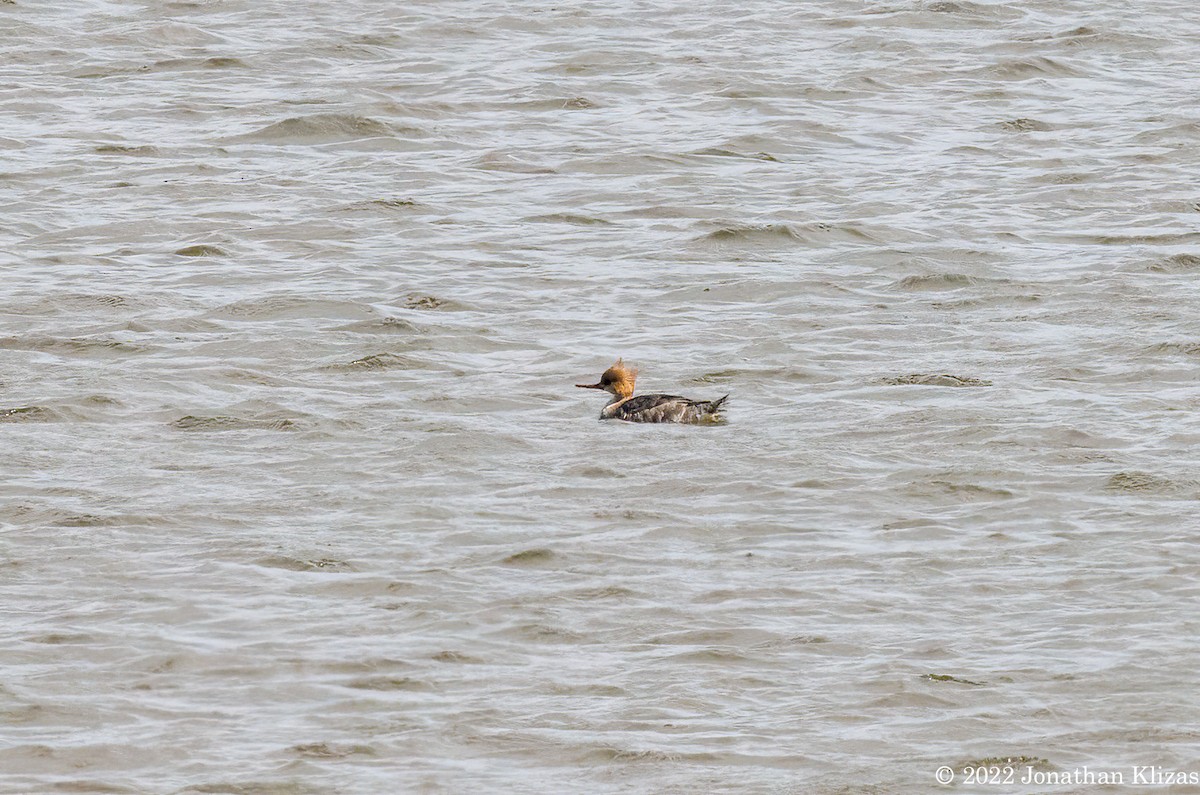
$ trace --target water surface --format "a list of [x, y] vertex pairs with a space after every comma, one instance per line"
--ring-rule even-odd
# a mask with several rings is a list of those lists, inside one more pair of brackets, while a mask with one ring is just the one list
[[[9, 792], [227, 793], [560, 792], [910, 793], [935, 791], [934, 769], [1010, 757], [1044, 770], [1195, 766], [1197, 697], [1200, 308], [1200, 126], [1193, 73], [1200, 20], [1185, 3], [814, 2], [801, 4], [556, 3], [63, 2], [0, 2], [0, 589], [3, 593], [0, 787]], [[597, 423], [601, 396], [574, 388], [620, 357], [641, 368], [639, 388], [709, 398], [732, 392], [728, 424], [710, 429]]]

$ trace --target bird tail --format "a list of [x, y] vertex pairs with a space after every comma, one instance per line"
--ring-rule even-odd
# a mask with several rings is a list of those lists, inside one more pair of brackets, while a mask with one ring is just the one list
[[709, 412], [714, 414], [718, 412], [722, 409], [723, 405], [729, 398], [729, 393], [727, 395], [707, 403], [707, 407]]

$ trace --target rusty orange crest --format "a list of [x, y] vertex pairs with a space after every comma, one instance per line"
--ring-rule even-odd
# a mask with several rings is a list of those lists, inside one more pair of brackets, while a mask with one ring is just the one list
[[576, 384], [581, 388], [600, 389], [623, 398], [627, 398], [633, 394], [636, 378], [638, 372], [636, 368], [628, 368], [624, 365], [623, 359], [619, 359], [604, 372], [597, 384]]

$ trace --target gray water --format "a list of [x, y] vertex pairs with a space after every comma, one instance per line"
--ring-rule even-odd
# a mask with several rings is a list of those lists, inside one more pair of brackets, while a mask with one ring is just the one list
[[[8, 0], [0, 3], [0, 781], [3, 792], [208, 793], [713, 793], [1128, 792], [1132, 765], [1198, 771], [1200, 408], [1200, 79], [1195, 76], [1200, 14], [1190, 2], [907, 2], [591, 3]], [[619, 357], [640, 368], [639, 389], [729, 400], [728, 422], [715, 428], [598, 423], [602, 395], [578, 389]], [[1009, 758], [1020, 772], [1120, 771], [1128, 786], [970, 784], [968, 767]], [[933, 779], [943, 764], [956, 772], [950, 788]]]

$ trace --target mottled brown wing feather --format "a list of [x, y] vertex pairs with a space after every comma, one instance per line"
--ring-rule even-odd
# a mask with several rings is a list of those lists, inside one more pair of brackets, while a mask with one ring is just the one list
[[616, 416], [627, 421], [660, 423], [665, 422], [695, 422], [700, 420], [706, 415], [716, 414], [725, 398], [714, 401], [700, 401], [672, 395], [651, 394], [633, 397], [621, 405]]
[[692, 402], [682, 397], [668, 395], [652, 394], [633, 397], [621, 405], [622, 413], [638, 414], [656, 409], [662, 409], [668, 404], [674, 403], [687, 404]]

